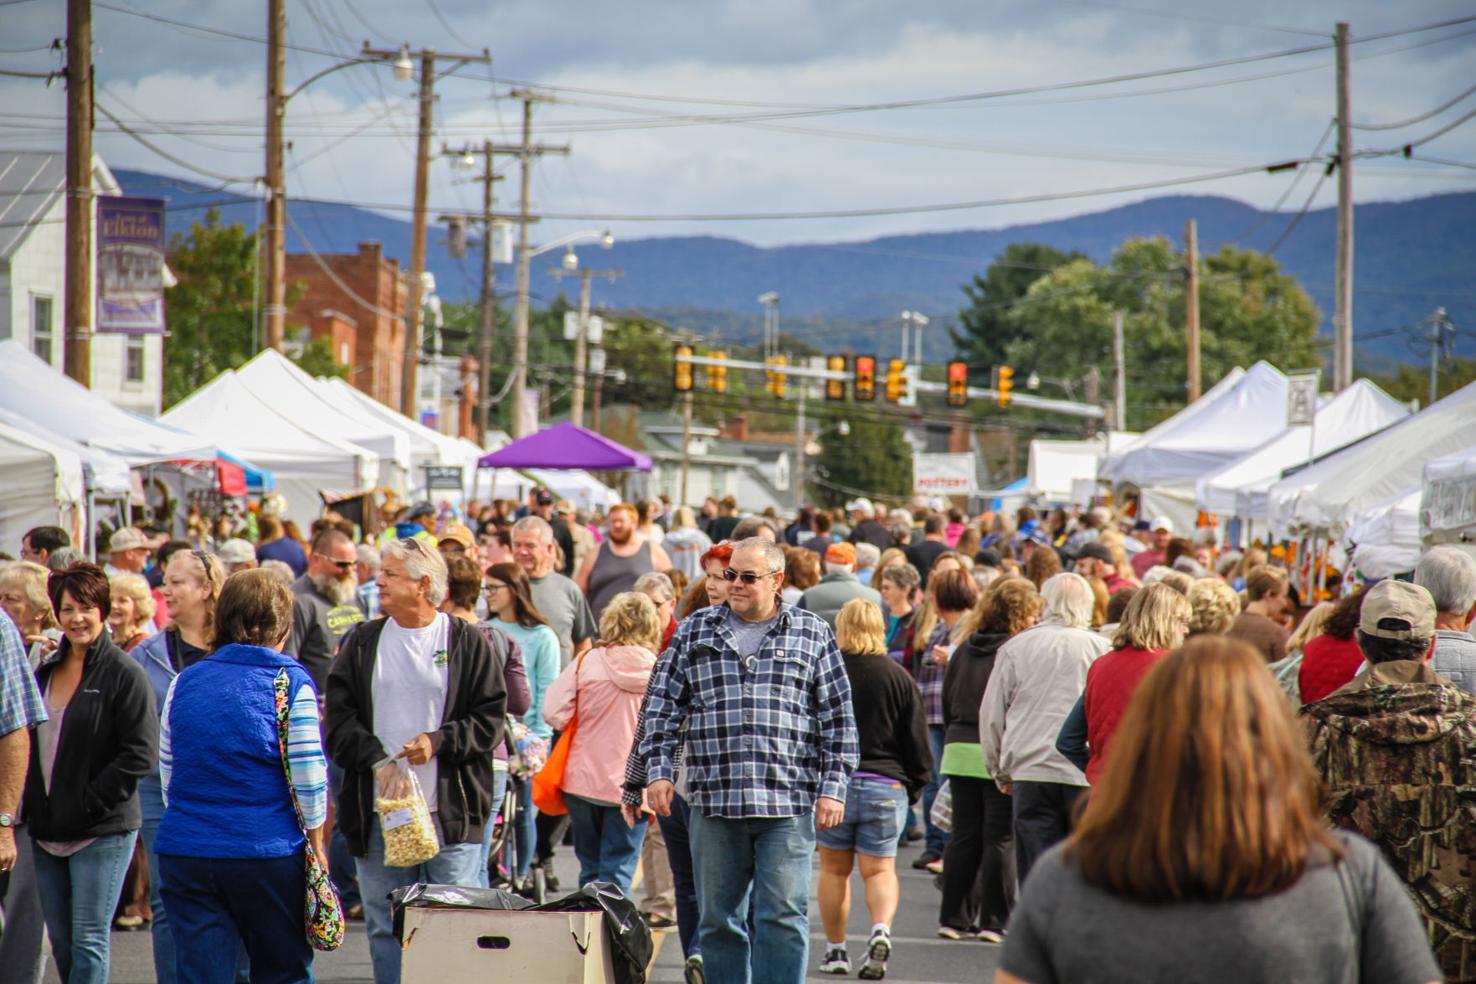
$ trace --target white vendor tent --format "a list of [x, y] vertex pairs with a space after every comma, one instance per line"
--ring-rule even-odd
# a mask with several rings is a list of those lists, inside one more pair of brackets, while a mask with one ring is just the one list
[[406, 491], [411, 464], [410, 443], [402, 431], [368, 415], [346, 413], [323, 390], [320, 383], [276, 350], [266, 349], [235, 371], [237, 379], [282, 415], [309, 428], [315, 435], [358, 446], [379, 459], [377, 483], [402, 494]]
[[76, 456], [80, 462], [86, 491], [107, 496], [127, 495], [131, 493], [133, 484], [128, 462], [109, 451], [82, 444], [39, 425], [28, 417], [4, 407], [0, 407], [0, 423], [24, 434], [48, 448], [55, 448]]
[[1410, 410], [1367, 379], [1359, 379], [1339, 393], [1327, 399], [1317, 411], [1314, 424], [1292, 426], [1228, 465], [1200, 479], [1196, 484], [1196, 501], [1199, 509], [1224, 516], [1234, 515], [1264, 521], [1266, 493], [1286, 469], [1337, 450], [1408, 416]]
[[335, 488], [367, 488], [376, 484], [379, 458], [361, 446], [317, 433], [312, 420], [295, 421], [243, 383], [232, 370], [228, 370], [165, 412], [162, 419], [217, 437], [224, 446], [262, 468], [270, 470], [276, 479], [276, 491], [287, 499], [286, 514], [304, 526], [323, 511], [318, 491]]
[[1141, 438], [1140, 434], [1125, 432], [1108, 432], [1092, 439], [1078, 441], [1037, 439], [1030, 442], [1027, 476], [1029, 494], [1051, 502], [1087, 504], [1078, 492], [1084, 487], [1095, 489], [1100, 462], [1110, 453], [1124, 451]]
[[13, 549], [27, 530], [41, 525], [58, 525], [75, 532], [86, 503], [83, 463], [78, 455], [23, 430], [0, 423], [0, 474], [3, 478], [4, 495], [0, 497], [0, 542]]
[[1389, 501], [1419, 485], [1427, 462], [1476, 447], [1476, 384], [1471, 384], [1420, 412], [1323, 459], [1277, 482], [1268, 492], [1268, 519], [1276, 536], [1335, 535], [1346, 530], [1360, 511]]
[[70, 440], [114, 454], [135, 465], [181, 459], [215, 461], [220, 447], [193, 431], [173, 427], [127, 412], [62, 373], [11, 338], [0, 342], [0, 406]]
[[1374, 580], [1413, 570], [1421, 554], [1419, 506], [1421, 490], [1416, 487], [1389, 500], [1364, 509], [1355, 515], [1345, 536], [1352, 549], [1354, 564], [1364, 578]]
[[1476, 446], [1456, 453], [1431, 460], [1424, 465], [1422, 486], [1417, 506], [1419, 535], [1434, 543], [1459, 541], [1476, 526]]
[[345, 380], [337, 378], [319, 378], [316, 382], [324, 396], [342, 412], [388, 428], [404, 436], [409, 448], [412, 473], [407, 484], [411, 490], [424, 484], [423, 467], [430, 465], [461, 466], [468, 481], [475, 474], [480, 457], [486, 452], [469, 440], [442, 434], [411, 419], [355, 388]]

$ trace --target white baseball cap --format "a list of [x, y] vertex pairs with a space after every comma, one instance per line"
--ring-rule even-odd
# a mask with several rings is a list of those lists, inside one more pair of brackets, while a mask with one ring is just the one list
[[1174, 533], [1174, 526], [1171, 520], [1166, 517], [1157, 517], [1151, 521], [1150, 527], [1150, 531], [1156, 532], [1161, 530]]
[[875, 515], [875, 509], [870, 500], [864, 497], [859, 497], [846, 503], [845, 509], [849, 512], [859, 512], [866, 517], [871, 517]]

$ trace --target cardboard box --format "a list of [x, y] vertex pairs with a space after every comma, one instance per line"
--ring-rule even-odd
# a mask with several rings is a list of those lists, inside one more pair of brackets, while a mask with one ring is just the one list
[[612, 959], [601, 912], [548, 912], [423, 908], [411, 907], [404, 910], [402, 984], [483, 984], [500, 981], [536, 981], [542, 984], [607, 984], [614, 981]]

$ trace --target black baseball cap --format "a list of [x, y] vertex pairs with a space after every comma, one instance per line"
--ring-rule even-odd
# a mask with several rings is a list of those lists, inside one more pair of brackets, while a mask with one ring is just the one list
[[1109, 563], [1113, 563], [1113, 556], [1111, 550], [1105, 545], [1099, 542], [1093, 541], [1087, 543], [1080, 548], [1077, 554], [1077, 559], [1095, 559]]
[[534, 499], [536, 504], [540, 506], [554, 504], [555, 498], [552, 492], [545, 488], [540, 488], [535, 493]]

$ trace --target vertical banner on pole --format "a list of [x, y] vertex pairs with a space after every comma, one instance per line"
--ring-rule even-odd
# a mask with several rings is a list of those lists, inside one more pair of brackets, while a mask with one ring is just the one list
[[165, 327], [164, 296], [164, 203], [163, 199], [105, 196], [98, 199], [97, 244], [97, 331], [139, 334], [162, 333]]

